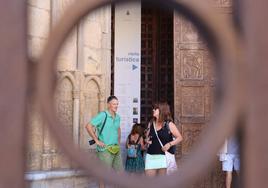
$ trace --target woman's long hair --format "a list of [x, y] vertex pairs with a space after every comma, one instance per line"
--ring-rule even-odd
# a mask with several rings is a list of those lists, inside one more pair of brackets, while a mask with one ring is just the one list
[[153, 109], [159, 109], [159, 120], [157, 120], [161, 122], [168, 121], [173, 121], [173, 119], [171, 115], [170, 107], [167, 102], [158, 102], [153, 105]]

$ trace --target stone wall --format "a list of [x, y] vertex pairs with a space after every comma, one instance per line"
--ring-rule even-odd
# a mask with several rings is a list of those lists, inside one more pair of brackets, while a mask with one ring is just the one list
[[[56, 101], [55, 106], [60, 119], [63, 123], [65, 128], [73, 135], [73, 141], [85, 150], [89, 150], [88, 141], [89, 137], [85, 130], [85, 124], [99, 111], [104, 109], [106, 104], [105, 100], [110, 91], [111, 53], [111, 7], [107, 6], [93, 12], [88, 15], [75, 26], [71, 34], [66, 41], [64, 46], [58, 56], [57, 65], [58, 85], [55, 92], [55, 97]], [[33, 99], [29, 108], [30, 112], [29, 121], [29, 136], [27, 158], [27, 168], [26, 179], [29, 180], [29, 187], [69, 187], [86, 187], [84, 183], [80, 184], [75, 182], [77, 178], [81, 181], [88, 182], [81, 177], [77, 173], [72, 171], [73, 164], [65, 157], [60, 148], [55, 143], [49, 131], [44, 124], [39, 113], [39, 103]], [[28, 31], [29, 53], [31, 59], [36, 63], [48, 38], [49, 33], [53, 27], [64, 14], [65, 8], [76, 0], [28, 0], [29, 24]], [[51, 176], [46, 175], [50, 171]], [[60, 172], [60, 176], [54, 175]]]

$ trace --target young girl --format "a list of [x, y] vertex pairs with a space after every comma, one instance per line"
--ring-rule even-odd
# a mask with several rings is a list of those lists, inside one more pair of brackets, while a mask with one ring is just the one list
[[128, 172], [133, 173], [143, 173], [144, 171], [145, 164], [144, 161], [142, 154], [142, 150], [146, 149], [145, 148], [143, 137], [140, 125], [136, 123], [137, 124], [134, 124], [126, 142], [126, 146], [128, 150], [127, 153], [127, 157], [125, 166], [125, 170]]

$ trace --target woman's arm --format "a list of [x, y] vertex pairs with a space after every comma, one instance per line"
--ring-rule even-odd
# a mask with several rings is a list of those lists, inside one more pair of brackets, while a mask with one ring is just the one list
[[140, 139], [139, 144], [141, 144], [141, 148], [142, 150], [146, 150], [146, 145], [145, 145], [143, 137], [141, 135]]
[[175, 138], [173, 141], [169, 142], [172, 146], [175, 145], [176, 145], [182, 141], [183, 139], [181, 134], [176, 126], [173, 122], [170, 122], [169, 125], [170, 130], [174, 138], [175, 136]]
[[145, 137], [145, 141], [143, 138], [144, 141], [145, 149], [148, 148], [151, 143], [149, 136], [150, 131], [150, 127], [151, 125], [149, 121], [148, 126], [145, 131], [145, 135], [144, 133]]
[[172, 122], [170, 122], [169, 125], [170, 132], [172, 133], [173, 137], [174, 137], [176, 138], [172, 141], [171, 141], [164, 145], [164, 147], [162, 149], [164, 152], [170, 149], [171, 146], [176, 145], [182, 141], [183, 139], [181, 134], [174, 123]]

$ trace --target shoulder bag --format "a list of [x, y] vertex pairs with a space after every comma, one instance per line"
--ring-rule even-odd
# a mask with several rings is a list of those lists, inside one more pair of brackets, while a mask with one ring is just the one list
[[[102, 132], [106, 122], [107, 118], [107, 114], [104, 110], [105, 116], [105, 117], [104, 121], [102, 125], [102, 127], [99, 134], [98, 133], [98, 137]], [[95, 140], [94, 141], [93, 139], [88, 141], [89, 143], [89, 145], [91, 145], [95, 144]]]
[[[168, 175], [176, 171], [177, 170], [177, 166], [176, 162], [175, 155], [170, 153], [171, 152], [166, 151], [165, 153], [167, 164], [167, 175]], [[163, 146], [163, 145], [161, 141], [158, 136], [155, 126], [155, 122], [153, 126], [153, 127], [158, 140], [161, 146], [162, 148]]]

